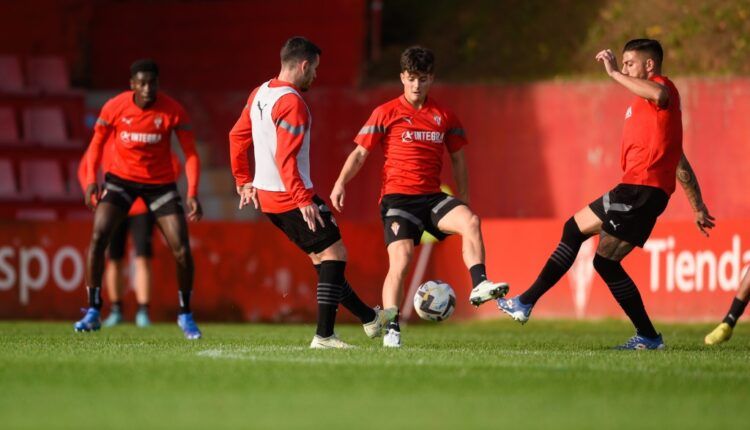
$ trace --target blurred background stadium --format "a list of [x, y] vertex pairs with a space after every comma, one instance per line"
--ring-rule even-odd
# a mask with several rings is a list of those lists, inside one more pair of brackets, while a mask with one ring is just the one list
[[[631, 95], [605, 78], [593, 56], [601, 48], [619, 49], [631, 37], [659, 38], [666, 50], [665, 73], [675, 80], [682, 95], [686, 151], [700, 179], [706, 202], [720, 224], [710, 239], [704, 239], [693, 226], [689, 204], [678, 189], [648, 246], [626, 262], [655, 318], [679, 321], [718, 319], [730, 301], [742, 271], [750, 260], [750, 199], [746, 194], [750, 153], [750, 1], [572, 0], [437, 1], [417, 0], [235, 1], [163, 0], [4, 0], [0, 7], [0, 319], [75, 319], [84, 300], [83, 255], [89, 239], [91, 214], [84, 208], [74, 174], [101, 105], [128, 85], [128, 65], [137, 58], [151, 57], [161, 65], [161, 88], [184, 104], [192, 117], [203, 167], [199, 194], [206, 220], [189, 225], [196, 263], [195, 313], [200, 320], [267, 321], [309, 321], [314, 313], [314, 273], [307, 260], [253, 209], [238, 210], [228, 159], [227, 134], [253, 88], [278, 73], [278, 48], [291, 35], [305, 35], [324, 49], [316, 84], [306, 96], [314, 116], [312, 172], [318, 193], [327, 197], [356, 133], [374, 106], [398, 95], [398, 56], [405, 47], [418, 43], [434, 49], [438, 60], [435, 97], [457, 112], [468, 132], [472, 207], [483, 217], [490, 277], [509, 281], [517, 293], [526, 287], [557, 242], [560, 221], [614, 185], [620, 177], [619, 142], [624, 112]], [[350, 186], [345, 214], [338, 215], [351, 258], [349, 278], [369, 303], [378, 303], [386, 264], [377, 209], [382, 155], [377, 153]], [[589, 265], [594, 247], [589, 243], [568, 277], [535, 309], [535, 315], [553, 317], [622, 317], [618, 307]], [[435, 246], [425, 277], [450, 281], [465, 304], [470, 282], [460, 261], [460, 242], [452, 239]], [[171, 320], [176, 309], [173, 261], [163, 244], [157, 240], [153, 315], [156, 320]], [[460, 307], [455, 318], [496, 317], [497, 310]], [[448, 167], [443, 178], [451, 183]]]

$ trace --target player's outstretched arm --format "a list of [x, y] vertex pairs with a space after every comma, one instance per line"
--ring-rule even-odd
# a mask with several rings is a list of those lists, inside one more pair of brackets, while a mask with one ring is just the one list
[[464, 202], [468, 204], [469, 202], [469, 187], [468, 170], [463, 149], [459, 149], [459, 150], [450, 154], [454, 179], [458, 188], [459, 195]]
[[695, 213], [695, 221], [698, 228], [704, 235], [708, 237], [708, 231], [715, 226], [715, 219], [710, 213], [703, 200], [699, 184], [696, 176], [692, 168], [685, 155], [683, 154], [679, 162], [677, 169], [676, 176], [684, 191], [689, 202]]
[[661, 108], [666, 108], [669, 103], [669, 92], [666, 87], [650, 80], [637, 78], [623, 74], [618, 68], [616, 56], [610, 49], [606, 49], [599, 52], [595, 57], [596, 61], [602, 62], [605, 68], [606, 73], [613, 79], [638, 96], [646, 99], [654, 103]]
[[345, 186], [350, 180], [354, 178], [364, 164], [369, 154], [368, 150], [358, 144], [347, 158], [331, 193], [330, 197], [332, 204], [337, 211], [343, 212], [345, 196]]

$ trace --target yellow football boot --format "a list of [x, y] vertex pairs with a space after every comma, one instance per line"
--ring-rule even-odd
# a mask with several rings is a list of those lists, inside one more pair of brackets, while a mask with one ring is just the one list
[[727, 341], [732, 337], [733, 328], [728, 324], [723, 322], [707, 335], [704, 340], [706, 345], [716, 345]]

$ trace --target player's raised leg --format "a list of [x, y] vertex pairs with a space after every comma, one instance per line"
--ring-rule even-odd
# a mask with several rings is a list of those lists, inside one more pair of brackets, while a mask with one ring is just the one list
[[703, 339], [707, 345], [716, 345], [728, 341], [731, 337], [736, 323], [744, 312], [750, 298], [750, 271], [747, 271], [741, 281], [739, 290], [736, 296], [734, 297], [729, 310], [722, 322]]
[[105, 261], [105, 251], [114, 231], [126, 217], [128, 209], [106, 202], [100, 202], [96, 208], [93, 228], [86, 261], [86, 273], [88, 304], [88, 309], [85, 316], [73, 325], [76, 332], [97, 331], [101, 327], [100, 312], [102, 306], [101, 287]]
[[597, 234], [601, 231], [602, 221], [588, 205], [579, 211], [564, 224], [561, 238], [556, 248], [548, 259], [534, 283], [522, 294], [509, 299], [498, 299], [498, 307], [515, 320], [523, 324], [528, 321], [533, 307], [540, 298], [560, 280], [573, 264], [583, 242], [593, 234]]
[[183, 331], [187, 339], [201, 339], [202, 334], [194, 320], [190, 305], [193, 288], [194, 266], [190, 245], [186, 220], [182, 213], [171, 213], [166, 215], [157, 216], [156, 221], [175, 259], [178, 285], [178, 292], [180, 307], [178, 318], [178, 324]]
[[463, 260], [470, 273], [472, 284], [472, 289], [470, 295], [470, 301], [475, 307], [490, 300], [500, 298], [507, 294], [509, 286], [505, 282], [497, 283], [487, 280], [485, 261], [485, 250], [481, 230], [481, 222], [479, 217], [470, 210], [468, 206], [462, 204], [453, 208], [438, 221], [437, 226], [442, 232], [449, 234], [459, 234], [462, 239], [462, 252]]

